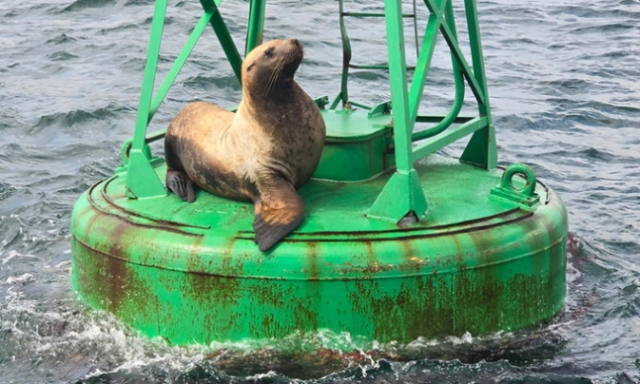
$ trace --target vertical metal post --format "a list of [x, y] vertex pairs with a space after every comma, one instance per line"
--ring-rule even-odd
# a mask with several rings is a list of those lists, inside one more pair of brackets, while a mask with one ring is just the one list
[[167, 5], [167, 0], [156, 0], [150, 35], [149, 45], [141, 92], [140, 101], [128, 167], [127, 180], [128, 194], [132, 197], [142, 198], [166, 195], [166, 190], [149, 162], [150, 154], [148, 147], [145, 142], [145, 138], [151, 104], [163, 29]]
[[467, 19], [467, 24], [469, 36], [474, 76], [476, 79], [485, 97], [483, 101], [479, 103], [479, 111], [482, 116], [490, 117], [489, 99], [487, 91], [487, 85], [486, 80], [482, 46], [481, 44], [477, 10], [475, 0], [465, 0], [465, 11]]
[[465, 10], [469, 35], [473, 66], [473, 72], [476, 80], [484, 95], [484, 99], [478, 102], [479, 114], [487, 117], [487, 127], [477, 131], [473, 135], [463, 153], [460, 159], [463, 162], [481, 166], [487, 169], [495, 169], [497, 165], [497, 151], [495, 135], [495, 130], [492, 120], [485, 71], [478, 19], [477, 9], [475, 0], [465, 0]]
[[410, 117], [408, 97], [405, 46], [403, 27], [402, 0], [385, 0], [385, 12], [390, 80], [392, 99], [396, 171], [374, 203], [368, 214], [371, 217], [397, 222], [407, 215], [413, 212], [418, 218], [422, 218], [426, 214], [427, 206], [417, 174], [412, 163], [412, 147], [411, 136], [414, 124]]
[[266, 0], [251, 0], [250, 4], [248, 26], [247, 36], [245, 48], [245, 56], [257, 46], [261, 44], [263, 40], [264, 21], [265, 11], [265, 4]]
[[396, 166], [398, 171], [408, 172], [413, 169], [411, 162], [411, 146], [410, 133], [413, 129], [413, 124], [410, 120], [407, 84], [405, 45], [403, 28], [401, 0], [385, 0], [385, 6], [387, 37], [390, 83], [392, 99], [393, 113], [394, 135]]

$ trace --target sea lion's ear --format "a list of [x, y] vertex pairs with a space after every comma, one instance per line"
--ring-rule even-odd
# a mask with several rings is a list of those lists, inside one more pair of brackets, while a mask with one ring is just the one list
[[258, 186], [259, 192], [259, 196], [254, 200], [255, 208], [255, 218], [253, 223], [253, 227], [256, 234], [255, 241], [259, 246], [260, 251], [268, 250], [297, 227], [303, 221], [305, 212], [304, 205], [292, 184], [279, 177], [274, 177], [266, 183], [268, 187], [262, 186]]
[[255, 63], [256, 62], [249, 64], [246, 68], [246, 72], [250, 72], [253, 67], [254, 67]]

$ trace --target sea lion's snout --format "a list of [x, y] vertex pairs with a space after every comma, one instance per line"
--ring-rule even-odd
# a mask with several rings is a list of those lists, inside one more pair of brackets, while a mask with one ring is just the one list
[[302, 43], [299, 40], [295, 39], [291, 39], [290, 38], [288, 46], [284, 48], [288, 50], [287, 55], [290, 59], [288, 59], [292, 62], [298, 61], [298, 62], [302, 60], [303, 56], [304, 56]]
[[299, 66], [304, 56], [302, 43], [297, 39], [290, 39], [284, 48], [287, 50], [286, 55], [287, 61], [283, 69], [283, 74], [285, 78], [293, 77]]

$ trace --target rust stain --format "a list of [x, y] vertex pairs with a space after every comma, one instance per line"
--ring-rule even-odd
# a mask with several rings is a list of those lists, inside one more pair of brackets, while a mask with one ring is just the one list
[[318, 250], [318, 246], [317, 242], [310, 242], [307, 246], [307, 255], [306, 253], [307, 266], [308, 280], [315, 281], [319, 280], [320, 272], [318, 262], [318, 256], [319, 258]]
[[[223, 335], [227, 335], [233, 332], [237, 322], [241, 320], [242, 315], [233, 310], [238, 307], [246, 290], [242, 285], [242, 280], [233, 276], [242, 276], [243, 263], [233, 264], [233, 251], [235, 239], [231, 238], [222, 257], [222, 264], [219, 271], [220, 275], [215, 275], [203, 273], [198, 270], [192, 270], [185, 274], [183, 279], [184, 283], [181, 290], [188, 300], [195, 302], [202, 308], [217, 308], [218, 313], [209, 312], [199, 313], [202, 324], [197, 326], [207, 330], [208, 334], [203, 336], [205, 340], [214, 340]], [[199, 261], [196, 256], [190, 259], [191, 268], [198, 269]]]
[[107, 276], [107, 296], [109, 303], [108, 309], [112, 312], [117, 314], [122, 301], [125, 300], [129, 282], [127, 264], [124, 260], [128, 259], [127, 249], [129, 249], [129, 244], [123, 244], [122, 236], [131, 228], [126, 222], [120, 221], [114, 229], [109, 235], [112, 245], [107, 253], [116, 256], [119, 258], [107, 258], [107, 270], [105, 271]]
[[317, 243], [313, 242], [308, 244], [306, 256], [308, 273], [308, 281], [291, 283], [293, 287], [298, 287], [297, 292], [292, 292], [292, 299], [298, 303], [292, 314], [293, 318], [289, 325], [291, 331], [297, 330], [302, 331], [318, 329], [320, 308], [314, 304], [322, 301], [323, 288], [327, 283], [331, 285], [331, 282], [323, 282], [319, 281], [320, 272], [318, 259], [320, 254]]

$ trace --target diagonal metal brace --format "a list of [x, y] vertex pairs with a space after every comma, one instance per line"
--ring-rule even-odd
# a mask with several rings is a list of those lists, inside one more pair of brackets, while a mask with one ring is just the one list
[[201, 4], [206, 12], [211, 14], [211, 24], [217, 36], [231, 66], [238, 80], [241, 82], [241, 71], [242, 59], [237, 48], [221, 15], [215, 1], [211, 0], [200, 0]]
[[485, 96], [482, 88], [475, 76], [473, 71], [466, 60], [464, 55], [458, 45], [456, 36], [453, 32], [434, 1], [435, 0], [424, 0], [425, 3], [432, 15], [436, 15], [440, 21], [440, 28], [444, 38], [459, 64], [460, 69], [468, 82], [473, 93], [479, 103], [485, 105]]
[[419, 107], [434, 51], [438, 34], [441, 24], [444, 20], [443, 15], [444, 10], [449, 0], [440, 0], [440, 5], [435, 7], [429, 18], [425, 32], [417, 63], [416, 68], [409, 93], [409, 108], [410, 114], [409, 118], [411, 122], [415, 122], [417, 117]]

